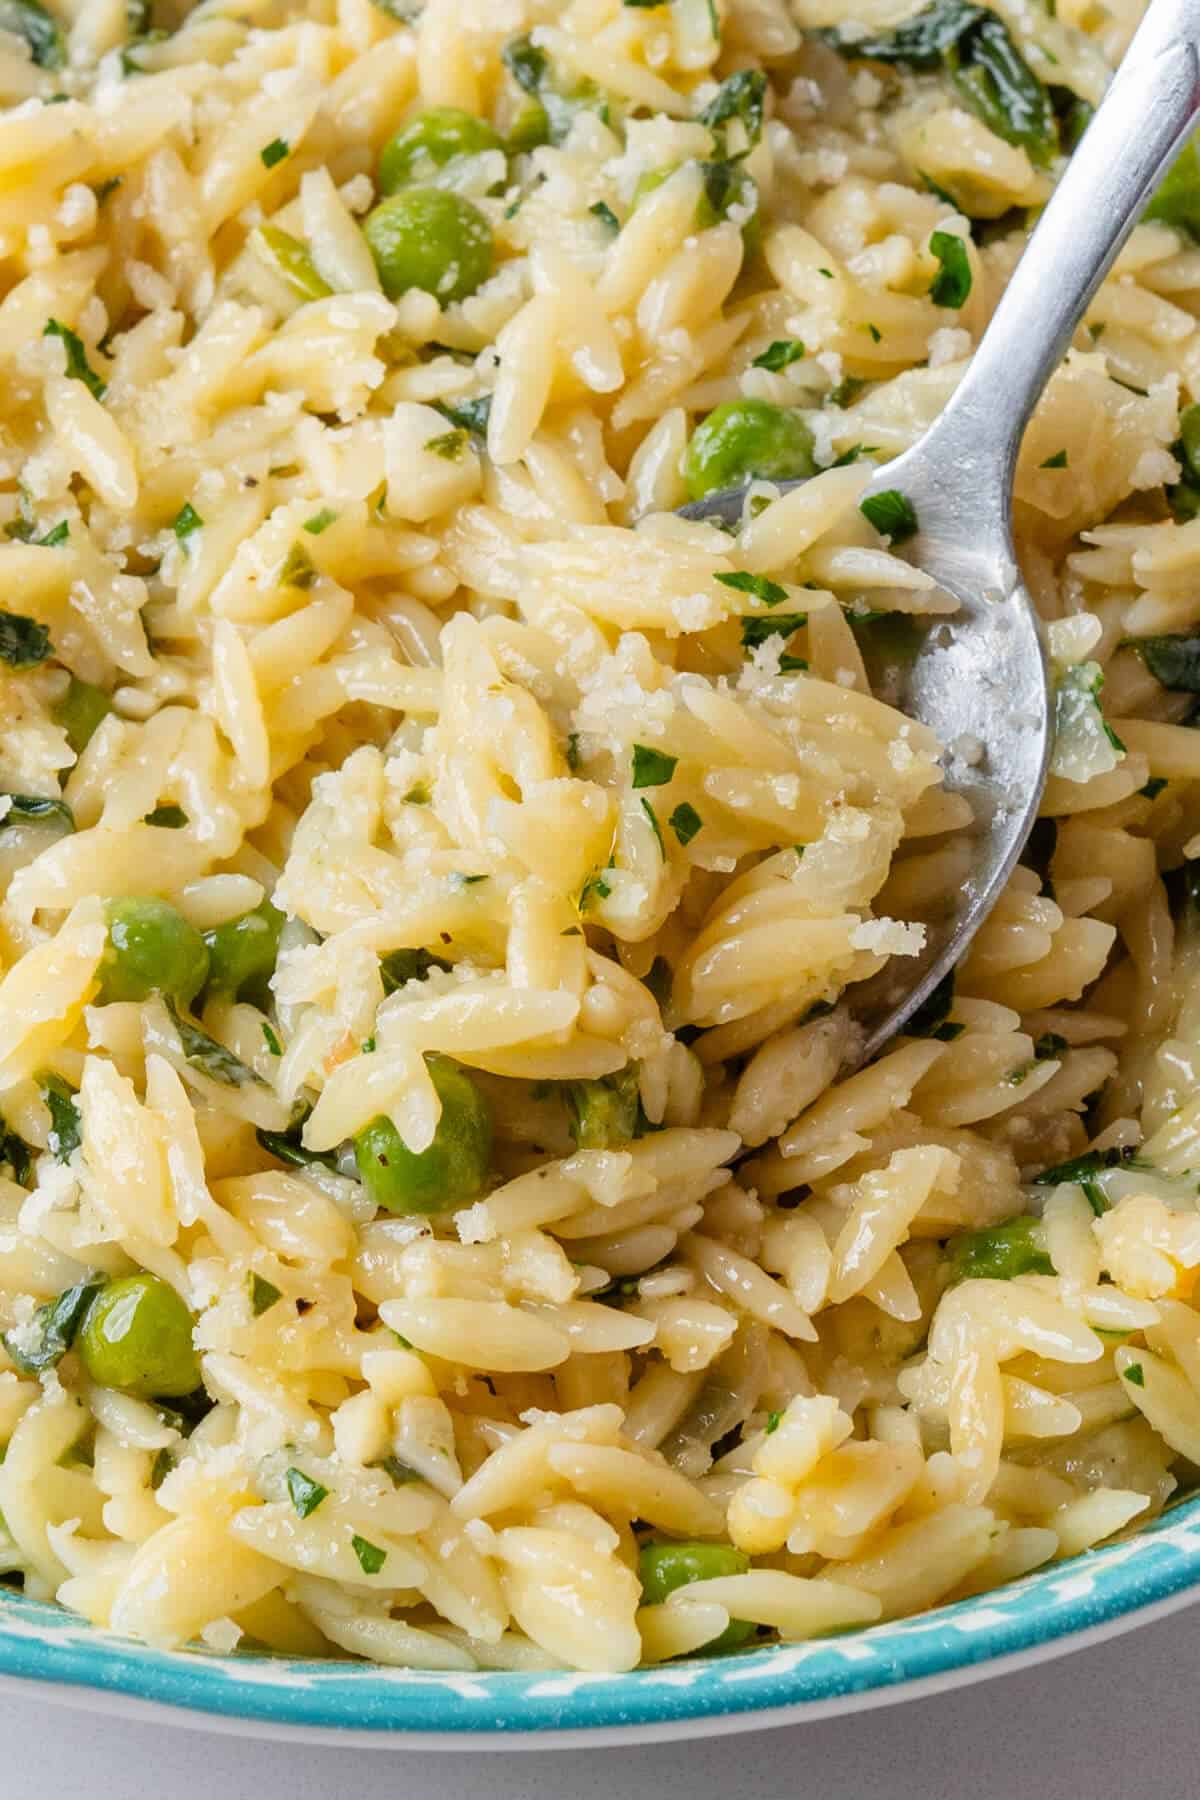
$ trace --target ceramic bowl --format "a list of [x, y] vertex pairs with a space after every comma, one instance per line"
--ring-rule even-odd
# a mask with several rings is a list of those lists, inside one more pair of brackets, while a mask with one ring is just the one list
[[262, 1655], [164, 1651], [114, 1636], [54, 1607], [0, 1589], [0, 1678], [8, 1684], [40, 1683], [40, 1694], [117, 1713], [268, 1736], [309, 1736], [331, 1741], [467, 1749], [690, 1737], [803, 1720], [921, 1695], [1072, 1650], [1161, 1615], [1200, 1595], [1200, 1495], [1179, 1502], [1145, 1530], [1123, 1541], [1043, 1569], [1011, 1585], [921, 1615], [833, 1638], [610, 1675], [566, 1672], [466, 1674], [392, 1669], [356, 1662], [313, 1662]]

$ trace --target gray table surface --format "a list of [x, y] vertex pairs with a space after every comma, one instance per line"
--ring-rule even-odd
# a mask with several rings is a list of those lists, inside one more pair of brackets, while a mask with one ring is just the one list
[[1194, 1800], [1200, 1770], [1200, 1608], [1195, 1608], [1073, 1656], [939, 1697], [804, 1726], [687, 1743], [585, 1751], [468, 1754], [341, 1749], [266, 1742], [167, 1726], [132, 1724], [30, 1698], [0, 1697], [0, 1794], [7, 1800], [47, 1800], [80, 1794], [114, 1800], [408, 1800], [697, 1800], [959, 1800]]

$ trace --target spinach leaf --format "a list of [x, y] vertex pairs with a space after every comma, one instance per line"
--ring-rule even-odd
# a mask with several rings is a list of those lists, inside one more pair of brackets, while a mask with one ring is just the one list
[[81, 380], [97, 400], [103, 400], [107, 386], [105, 382], [90, 365], [83, 341], [76, 333], [52, 317], [44, 328], [42, 336], [58, 337], [63, 343], [66, 355], [66, 373], [69, 378]]
[[1058, 148], [1057, 122], [1047, 89], [1026, 63], [1003, 20], [990, 9], [967, 0], [937, 0], [893, 31], [847, 40], [836, 30], [819, 34], [846, 58], [873, 60], [916, 71], [942, 70], [965, 105], [990, 129], [1006, 141], [1024, 148], [1035, 162], [1047, 163]]
[[51, 1072], [38, 1077], [38, 1084], [50, 1115], [51, 1127], [48, 1136], [48, 1147], [58, 1163], [66, 1163], [82, 1141], [81, 1119], [75, 1101], [75, 1090], [61, 1077]]
[[15, 670], [25, 670], [38, 666], [48, 658], [52, 650], [48, 629], [38, 621], [30, 617], [0, 610], [0, 660]]
[[184, 1058], [208, 1077], [225, 1085], [239, 1087], [248, 1083], [266, 1085], [255, 1071], [196, 1024], [182, 1015], [171, 996], [163, 993], [161, 997], [179, 1037]]
[[54, 70], [62, 67], [66, 59], [64, 34], [58, 23], [38, 0], [0, 0], [0, 28], [24, 39], [29, 48], [33, 64], [45, 69]]
[[963, 1033], [965, 1026], [960, 1023], [950, 1021], [949, 1015], [953, 1005], [955, 989], [955, 972], [953, 968], [934, 988], [926, 999], [912, 1014], [903, 1029], [910, 1036], [933, 1038], [942, 1041], [952, 1041]]
[[723, 155], [728, 155], [726, 127], [735, 119], [742, 126], [747, 142], [745, 147], [733, 154], [740, 156], [748, 153], [761, 139], [764, 117], [764, 104], [767, 82], [766, 74], [759, 69], [747, 68], [738, 71], [722, 82], [715, 97], [700, 116], [700, 121], [718, 137]]
[[1107, 1211], [1109, 1204], [1095, 1177], [1104, 1171], [1118, 1167], [1146, 1168], [1150, 1166], [1132, 1146], [1121, 1146], [1102, 1151], [1091, 1151], [1069, 1161], [1045, 1169], [1033, 1177], [1034, 1184], [1040, 1186], [1057, 1185], [1061, 1183], [1077, 1183], [1082, 1187], [1094, 1214], [1099, 1217]]
[[39, 1308], [30, 1327], [18, 1328], [4, 1333], [2, 1339], [5, 1348], [13, 1362], [24, 1375], [37, 1376], [55, 1366], [72, 1346], [88, 1308], [107, 1282], [107, 1277], [99, 1276], [73, 1286]]
[[448, 970], [452, 965], [423, 948], [401, 948], [386, 955], [380, 959], [380, 971], [385, 997], [409, 981], [426, 977], [431, 969]]
[[0, 1115], [0, 1168], [7, 1167], [11, 1169], [13, 1180], [21, 1187], [29, 1186], [32, 1169], [32, 1153], [29, 1147], [19, 1135], [9, 1129], [4, 1119]]
[[1200, 635], [1173, 634], [1126, 640], [1127, 645], [1136, 651], [1157, 681], [1168, 690], [1200, 694]]

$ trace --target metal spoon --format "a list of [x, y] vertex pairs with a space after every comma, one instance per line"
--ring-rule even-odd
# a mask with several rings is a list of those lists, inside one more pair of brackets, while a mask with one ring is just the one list
[[[944, 786], [967, 797], [977, 820], [971, 873], [943, 919], [931, 926], [922, 959], [894, 959], [879, 976], [851, 991], [849, 1006], [863, 1033], [854, 1062], [868, 1060], [893, 1036], [955, 964], [999, 896], [1035, 823], [1051, 750], [1051, 698], [1039, 620], [1018, 569], [1012, 541], [1012, 490], [1017, 455], [1027, 421], [1099, 286], [1200, 111], [1200, 0], [1153, 0], [1100, 108], [1060, 179], [954, 396], [921, 441], [874, 473], [866, 494], [899, 489], [915, 508], [920, 531], [911, 541], [912, 558], [960, 605], [953, 617], [928, 632], [913, 661], [889, 671], [889, 699], [935, 732], [944, 747], [974, 740], [983, 748], [977, 762], [949, 755]], [[740, 523], [744, 488], [707, 496], [682, 510], [684, 517]]]

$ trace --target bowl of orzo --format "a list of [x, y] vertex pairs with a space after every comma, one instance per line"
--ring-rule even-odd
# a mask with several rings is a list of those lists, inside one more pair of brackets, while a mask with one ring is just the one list
[[[1016, 546], [1047, 629], [1059, 728], [1041, 819], [1010, 885], [953, 975], [876, 1060], [856, 1068], [855, 985], [919, 951], [971, 867], [972, 809], [942, 784], [944, 746], [892, 705], [882, 675], [954, 611], [860, 500], [872, 469], [914, 442], [953, 391], [1024, 243], [1138, 22], [1139, 6], [857, 0], [0, 0], [0, 1673], [280, 1725], [426, 1735], [671, 1727], [849, 1705], [1072, 1641], [1187, 1597], [1200, 1575], [1192, 1502], [1200, 1456], [1200, 864], [1200, 158], [1189, 144], [1150, 205], [1036, 411], [1016, 474]], [[678, 517], [687, 502], [749, 482], [740, 530]]]

